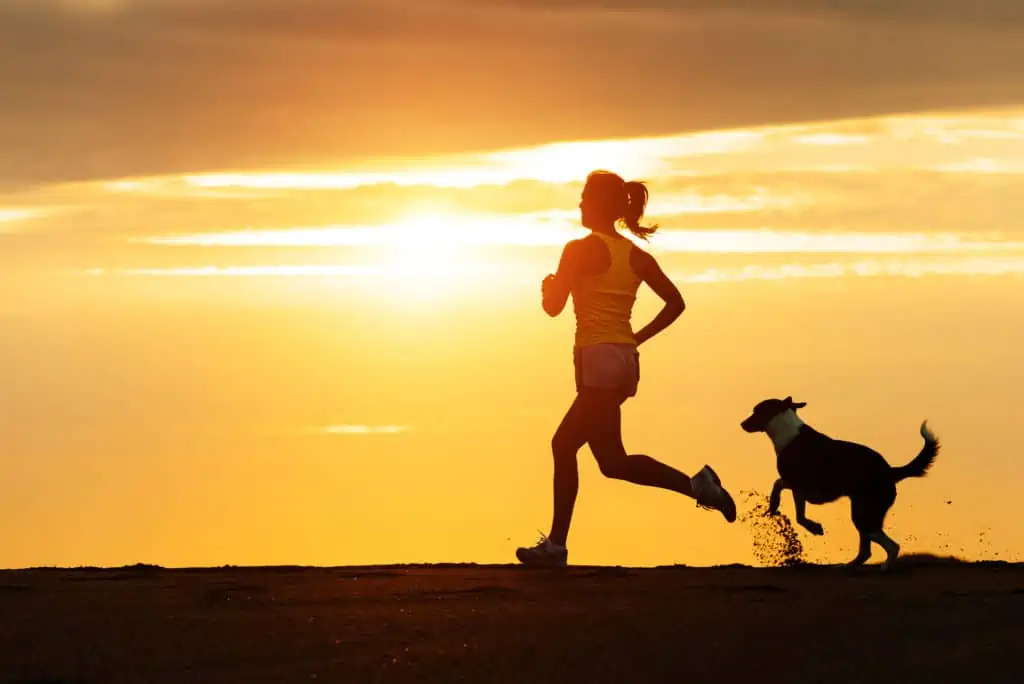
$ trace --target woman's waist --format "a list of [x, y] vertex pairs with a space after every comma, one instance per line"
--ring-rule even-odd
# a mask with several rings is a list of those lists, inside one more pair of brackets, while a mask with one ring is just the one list
[[600, 305], [582, 305], [578, 302], [575, 308], [576, 330], [576, 345], [581, 346], [602, 343], [633, 343], [633, 333], [631, 325], [632, 306], [610, 306], [608, 302], [604, 302]]
[[601, 345], [609, 345], [636, 348], [634, 333], [628, 323], [624, 326], [608, 327], [577, 327], [574, 344], [575, 348], [595, 347]]
[[573, 346], [574, 353], [579, 354], [585, 354], [604, 353], [609, 352], [613, 353], [632, 354], [638, 353], [638, 347], [634, 340], [620, 342], [590, 342], [582, 344], [576, 342]]

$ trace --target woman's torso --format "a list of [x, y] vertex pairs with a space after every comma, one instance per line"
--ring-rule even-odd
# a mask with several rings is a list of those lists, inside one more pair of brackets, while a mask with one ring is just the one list
[[575, 347], [584, 347], [599, 344], [620, 344], [635, 345], [631, 321], [632, 310], [641, 279], [635, 272], [631, 262], [631, 254], [634, 249], [632, 242], [623, 237], [594, 232], [591, 239], [599, 239], [606, 248], [610, 258], [608, 267], [596, 273], [581, 275], [572, 289], [573, 302], [576, 319]]

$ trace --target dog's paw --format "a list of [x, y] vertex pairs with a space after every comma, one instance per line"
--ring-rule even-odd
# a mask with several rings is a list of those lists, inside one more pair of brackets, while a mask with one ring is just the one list
[[824, 531], [823, 526], [819, 523], [815, 521], [808, 520], [801, 523], [804, 528], [813, 535], [820, 536], [824, 535]]
[[778, 515], [779, 513], [778, 509], [774, 509], [770, 508], [763, 514], [767, 517], [773, 517]]

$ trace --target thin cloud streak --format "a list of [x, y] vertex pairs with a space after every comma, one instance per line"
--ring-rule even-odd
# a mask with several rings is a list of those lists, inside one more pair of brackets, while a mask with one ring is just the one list
[[374, 425], [345, 424], [341, 425], [334, 425], [323, 427], [321, 431], [329, 435], [340, 436], [391, 436], [405, 433], [410, 430], [410, 426], [400, 425]]
[[[695, 270], [669, 270], [670, 277], [678, 283], [725, 283], [755, 280], [762, 281], [813, 278], [868, 278], [891, 277], [917, 278], [931, 276], [1011, 276], [1024, 275], [1024, 256], [985, 256], [964, 257], [871, 258], [845, 261], [838, 260], [818, 263], [751, 264], [738, 267], [717, 267]], [[350, 264], [327, 266], [292, 265], [255, 266], [222, 266], [128, 269], [90, 269], [82, 274], [98, 277], [225, 278], [318, 278], [411, 280], [415, 283], [422, 275], [391, 268], [367, 264]], [[525, 282], [536, 275], [536, 269], [504, 267], [488, 265], [469, 271], [439, 268], [432, 274], [449, 282], [466, 275], [491, 276], [501, 273], [521, 277]]]
[[156, 277], [221, 278], [226, 277], [255, 278], [327, 278], [386, 279], [398, 281], [420, 282], [429, 280], [446, 282], [511, 272], [515, 271], [514, 267], [494, 264], [378, 264], [356, 263], [319, 265], [305, 264], [290, 265], [284, 264], [248, 266], [232, 265], [213, 265], [159, 268], [137, 268], [119, 269], [93, 268], [80, 271], [81, 275], [93, 277], [121, 276], [138, 277]]
[[870, 278], [889, 277], [918, 278], [930, 276], [986, 276], [991, 277], [1024, 275], [1024, 258], [1014, 257], [980, 257], [976, 258], [936, 260], [882, 260], [872, 259], [849, 262], [832, 262], [808, 265], [804, 264], [788, 264], [767, 266], [753, 265], [733, 269], [715, 268], [689, 273], [672, 272], [669, 277], [679, 283], [725, 283], [747, 281], [773, 281], [810, 278]]
[[[658, 253], [747, 254], [822, 253], [859, 253], [863, 254], [1024, 250], [1024, 242], [974, 239], [956, 234], [918, 233], [883, 234], [850, 232], [832, 233], [815, 233], [767, 230], [664, 230], [651, 237], [650, 243]], [[437, 234], [413, 224], [406, 226], [375, 226], [300, 228], [275, 231], [259, 231], [152, 238], [142, 240], [154, 245], [249, 247], [390, 247], [415, 245], [416, 240], [432, 241], [438, 239]], [[493, 217], [481, 220], [459, 217], [449, 221], [437, 220], [444, 227], [443, 240], [463, 246], [498, 246], [553, 247], [586, 234], [585, 230], [572, 226], [568, 218], [559, 226], [535, 226], [532, 221]]]
[[24, 222], [39, 218], [48, 213], [49, 210], [38, 208], [6, 208], [0, 207], [0, 233], [13, 229], [15, 224]]

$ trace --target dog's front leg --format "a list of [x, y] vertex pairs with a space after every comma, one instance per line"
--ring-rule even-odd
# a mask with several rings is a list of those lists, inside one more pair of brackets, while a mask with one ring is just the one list
[[820, 536], [825, 533], [821, 524], [815, 521], [808, 519], [805, 514], [806, 500], [794, 490], [793, 494], [796, 513], [797, 522], [806, 529], [813, 535]]
[[768, 511], [769, 515], [775, 515], [778, 513], [781, 502], [781, 496], [783, 491], [788, 488], [785, 482], [782, 478], [778, 478], [774, 484], [769, 499], [769, 504]]

